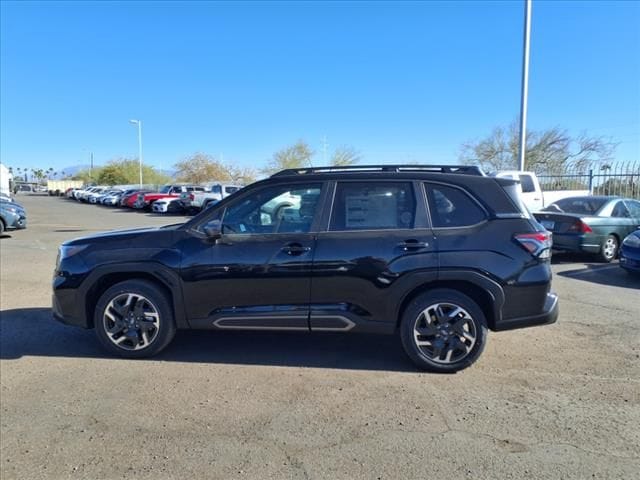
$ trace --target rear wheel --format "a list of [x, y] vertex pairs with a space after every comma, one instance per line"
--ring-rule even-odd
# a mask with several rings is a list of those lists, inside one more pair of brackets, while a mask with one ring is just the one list
[[618, 253], [619, 246], [618, 239], [613, 235], [608, 235], [603, 243], [601, 247], [600, 253], [598, 255], [599, 260], [605, 262], [610, 262], [615, 259]]
[[100, 298], [96, 306], [94, 316], [94, 324], [97, 336], [101, 344], [112, 353], [129, 358], [140, 358], [152, 356], [158, 353], [166, 347], [174, 337], [176, 330], [173, 314], [170, 304], [164, 293], [152, 283], [144, 280], [131, 280], [116, 284], [108, 289]]
[[1, 236], [4, 232], [5, 228], [4, 222], [1, 218], [0, 221], [0, 234]]
[[486, 343], [487, 333], [486, 319], [480, 307], [471, 299], [458, 291], [447, 289], [437, 289], [416, 297], [405, 310], [401, 324], [401, 339], [405, 351], [412, 361], [421, 369], [440, 373], [452, 373], [468, 367], [476, 361], [482, 352]]

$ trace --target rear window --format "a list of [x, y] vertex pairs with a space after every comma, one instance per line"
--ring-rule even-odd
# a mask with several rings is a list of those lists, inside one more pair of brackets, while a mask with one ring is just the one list
[[532, 177], [529, 175], [520, 174], [519, 177], [521, 184], [523, 194], [524, 193], [529, 193], [534, 192], [536, 191], [534, 183]]
[[442, 185], [430, 184], [426, 184], [427, 193], [432, 223], [434, 228], [461, 227], [474, 225], [486, 220], [486, 215], [484, 211], [470, 196], [460, 189]]
[[558, 211], [566, 213], [571, 213], [585, 215], [597, 215], [597, 212], [604, 206], [608, 199], [589, 197], [572, 197], [568, 198], [562, 199], [550, 205], [543, 210], [548, 211]]

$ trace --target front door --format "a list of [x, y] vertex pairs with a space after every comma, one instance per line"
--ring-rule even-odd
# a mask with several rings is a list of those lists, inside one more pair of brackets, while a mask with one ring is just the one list
[[[192, 326], [203, 328], [308, 330], [310, 278], [315, 248], [314, 222], [322, 194], [322, 183], [300, 183], [251, 189], [230, 203], [214, 209], [208, 217], [185, 241], [182, 269], [183, 289], [187, 315]], [[196, 231], [212, 220], [221, 220], [223, 236], [215, 241]]]

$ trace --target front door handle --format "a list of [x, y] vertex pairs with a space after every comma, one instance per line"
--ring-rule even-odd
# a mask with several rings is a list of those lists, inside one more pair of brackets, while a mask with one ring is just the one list
[[412, 251], [424, 249], [430, 245], [426, 242], [421, 242], [417, 240], [413, 239], [409, 239], [404, 241], [397, 244], [398, 247], [404, 251]]
[[281, 250], [285, 253], [289, 255], [294, 256], [309, 252], [311, 249], [310, 247], [304, 246], [298, 243], [294, 243], [283, 246]]

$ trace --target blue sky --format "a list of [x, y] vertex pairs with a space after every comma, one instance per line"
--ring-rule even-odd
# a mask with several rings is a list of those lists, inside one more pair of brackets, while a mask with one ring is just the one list
[[[183, 156], [198, 151], [224, 156], [224, 160], [247, 166], [262, 166], [274, 151], [303, 138], [318, 152], [315, 163], [322, 163], [322, 139], [326, 136], [329, 150], [345, 143], [356, 147], [368, 163], [417, 161], [455, 163], [462, 142], [488, 134], [495, 125], [511, 123], [519, 113], [523, 11], [523, 2], [415, 2], [299, 3], [45, 2], [1, 2], [1, 40], [0, 159], [10, 166], [57, 168], [86, 162], [91, 150], [98, 165], [118, 156], [137, 155], [137, 133], [129, 118], [143, 119], [144, 161], [166, 169]], [[640, 2], [556, 2], [533, 0], [529, 125], [532, 129], [561, 126], [575, 133], [585, 130], [596, 135], [611, 135], [621, 143], [617, 151], [618, 160], [640, 160]]]

